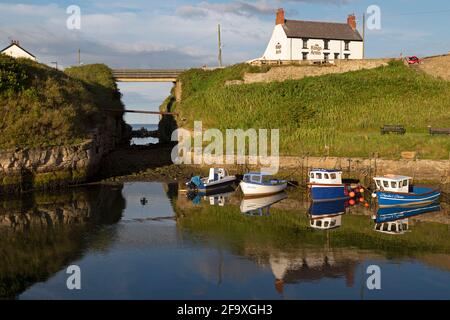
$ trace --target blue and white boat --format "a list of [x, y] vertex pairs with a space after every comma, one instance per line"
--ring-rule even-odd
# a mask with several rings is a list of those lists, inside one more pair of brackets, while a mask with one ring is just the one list
[[334, 201], [339, 200], [345, 200], [349, 198], [346, 192], [346, 185], [342, 181], [342, 171], [340, 170], [318, 169], [314, 169], [309, 172], [309, 181], [308, 186], [311, 190], [312, 202]]
[[393, 175], [387, 175], [374, 178], [377, 190], [373, 195], [373, 196], [377, 198], [378, 204], [380, 208], [414, 206], [433, 203], [439, 200], [441, 193], [439, 188], [415, 186], [412, 183], [412, 178], [407, 176]]
[[196, 176], [192, 177], [186, 184], [188, 188], [202, 192], [206, 192], [215, 189], [225, 188], [231, 185], [235, 182], [237, 178], [233, 175], [229, 175], [226, 169], [222, 168], [210, 168], [208, 177], [204, 177]]

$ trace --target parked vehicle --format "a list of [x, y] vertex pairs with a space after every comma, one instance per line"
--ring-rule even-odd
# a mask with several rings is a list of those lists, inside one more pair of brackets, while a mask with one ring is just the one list
[[380, 208], [410, 206], [429, 204], [439, 200], [441, 193], [440, 189], [431, 187], [415, 186], [412, 183], [412, 178], [407, 176], [395, 175], [387, 175], [374, 178], [377, 190], [373, 195], [375, 199], [376, 197]]
[[346, 192], [346, 185], [342, 181], [342, 171], [340, 170], [318, 169], [314, 169], [309, 172], [309, 181], [308, 186], [311, 191], [311, 195], [313, 202], [329, 201], [344, 200], [349, 198]]
[[407, 57], [406, 60], [408, 63], [408, 64], [412, 65], [413, 64], [420, 64], [421, 60], [416, 56], [410, 56], [412, 57]]
[[240, 183], [241, 189], [245, 197], [265, 196], [278, 193], [286, 189], [287, 187], [287, 180], [281, 180], [274, 178], [270, 175], [266, 173], [260, 173], [254, 172], [252, 173], [248, 173], [244, 175], [243, 179]]
[[197, 190], [201, 192], [205, 192], [214, 189], [221, 188], [225, 188], [233, 184], [236, 180], [236, 176], [232, 175], [229, 175], [227, 170], [223, 168], [210, 168], [208, 177], [204, 177], [196, 176], [192, 177], [190, 181], [186, 183], [187, 187], [191, 189]]

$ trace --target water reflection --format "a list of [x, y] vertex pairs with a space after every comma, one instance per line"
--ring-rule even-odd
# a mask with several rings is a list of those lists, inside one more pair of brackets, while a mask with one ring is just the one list
[[263, 197], [253, 198], [244, 198], [240, 205], [240, 209], [242, 213], [253, 216], [267, 216], [270, 214], [270, 210], [271, 206], [287, 198], [288, 196], [286, 192], [282, 192], [277, 194]]
[[[244, 203], [239, 193], [203, 195], [198, 203], [194, 204], [177, 184], [140, 182], [114, 186], [101, 186], [73, 190], [55, 195], [32, 195], [17, 201], [3, 201], [0, 206], [0, 253], [2, 257], [0, 268], [0, 297], [32, 299], [206, 299], [306, 299], [415, 298], [450, 298], [450, 243], [448, 211], [446, 206], [439, 212], [430, 212], [410, 217], [409, 231], [399, 238], [373, 231], [372, 211], [361, 206], [349, 206], [345, 203], [325, 204], [313, 207], [302, 193], [281, 194]], [[365, 289], [365, 268], [371, 264], [379, 264], [383, 271], [383, 291], [376, 292]], [[315, 232], [311, 227], [311, 218], [322, 219], [330, 216], [344, 217], [345, 221], [332, 232]], [[71, 264], [79, 264], [83, 275], [81, 291], [67, 291], [65, 268]], [[255, 219], [241, 212], [267, 212], [270, 207], [270, 214]], [[140, 200], [145, 197], [147, 201], [143, 207]]]
[[422, 215], [433, 212], [440, 212], [442, 208], [439, 202], [428, 204], [415, 206], [382, 208], [378, 209], [375, 218], [375, 225], [374, 229], [375, 231], [387, 234], [403, 234], [409, 231], [409, 218]]

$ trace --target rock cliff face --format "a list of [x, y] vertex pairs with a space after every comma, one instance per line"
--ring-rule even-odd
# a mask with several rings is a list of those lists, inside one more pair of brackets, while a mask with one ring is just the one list
[[86, 182], [95, 175], [99, 167], [102, 158], [120, 145], [128, 143], [132, 131], [119, 117], [107, 116], [102, 126], [94, 130], [90, 135], [90, 139], [76, 145], [29, 149], [30, 148], [19, 148], [12, 150], [0, 151], [0, 193], [19, 192], [34, 188], [51, 188], [71, 184]]

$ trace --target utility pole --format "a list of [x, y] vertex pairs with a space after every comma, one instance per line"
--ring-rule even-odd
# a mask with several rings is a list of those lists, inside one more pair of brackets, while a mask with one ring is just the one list
[[365, 35], [366, 29], [366, 16], [364, 12], [363, 14], [363, 36], [362, 34], [363, 38], [363, 59], [365, 59], [365, 43], [366, 39]]
[[81, 51], [82, 50], [78, 49], [78, 65], [81, 65]]
[[221, 35], [221, 31], [220, 24], [218, 24], [218, 59], [219, 67], [222, 67], [222, 50]]

